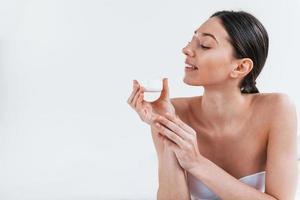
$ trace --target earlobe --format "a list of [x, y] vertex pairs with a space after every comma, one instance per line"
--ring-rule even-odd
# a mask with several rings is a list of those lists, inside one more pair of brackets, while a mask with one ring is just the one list
[[231, 77], [233, 78], [237, 78], [238, 77], [238, 73], [237, 73], [236, 69], [233, 69], [231, 73]]

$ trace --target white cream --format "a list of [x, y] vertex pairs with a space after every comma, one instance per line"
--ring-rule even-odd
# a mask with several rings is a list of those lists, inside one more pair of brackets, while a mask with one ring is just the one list
[[140, 82], [141, 86], [145, 87], [144, 88], [144, 91], [147, 92], [161, 92], [162, 90], [162, 86], [163, 84], [162, 79], [156, 78], [158, 79], [142, 80]]

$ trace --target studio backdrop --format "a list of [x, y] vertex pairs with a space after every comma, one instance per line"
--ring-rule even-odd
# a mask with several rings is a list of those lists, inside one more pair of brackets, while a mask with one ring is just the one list
[[[299, 87], [300, 83], [299, 49], [300, 41], [299, 15], [300, 4], [299, 0], [264, 1], [257, 0], [247, 1], [240, 0], [212, 1], [188, 0], [184, 1], [158, 0], [26, 0], [0, 0], [0, 200], [67, 200], [82, 199], [86, 200], [103, 199], [155, 199], [158, 186], [157, 159], [149, 126], [142, 122], [126, 102], [131, 92], [133, 79], [148, 79], [160, 77], [169, 77], [170, 98], [202, 95], [203, 87], [191, 87], [183, 83], [185, 56], [180, 52], [191, 38], [195, 29], [199, 27], [210, 15], [219, 10], [244, 10], [253, 14], [265, 25], [270, 37], [269, 55], [266, 64], [257, 81], [258, 90], [266, 93], [279, 92], [288, 94], [295, 102], [299, 117], [300, 99]], [[157, 98], [156, 94], [144, 96], [148, 100]]]

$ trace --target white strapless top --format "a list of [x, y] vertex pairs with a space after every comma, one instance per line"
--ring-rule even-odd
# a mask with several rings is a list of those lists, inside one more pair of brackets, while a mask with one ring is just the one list
[[[190, 192], [191, 198], [191, 200], [220, 200], [220, 198], [208, 188], [198, 179], [194, 176], [188, 172], [187, 173], [187, 180]], [[262, 192], [265, 192], [265, 171], [263, 171], [257, 173], [240, 178], [239, 181], [240, 181], [252, 187], [253, 187]]]

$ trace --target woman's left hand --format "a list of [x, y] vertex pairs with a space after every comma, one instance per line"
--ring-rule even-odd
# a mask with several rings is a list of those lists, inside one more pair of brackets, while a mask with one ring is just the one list
[[159, 116], [156, 120], [155, 126], [161, 134], [165, 137], [164, 140], [166, 146], [172, 149], [174, 153], [175, 153], [179, 163], [185, 170], [190, 171], [197, 166], [203, 157], [200, 153], [197, 142], [196, 131], [179, 119], [179, 117], [166, 113], [165, 116]]

